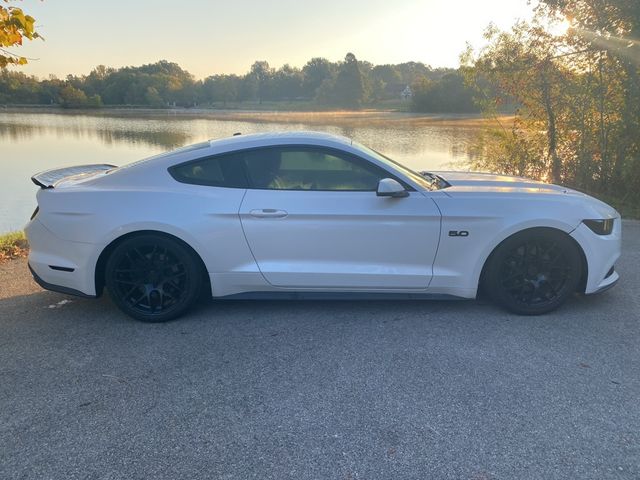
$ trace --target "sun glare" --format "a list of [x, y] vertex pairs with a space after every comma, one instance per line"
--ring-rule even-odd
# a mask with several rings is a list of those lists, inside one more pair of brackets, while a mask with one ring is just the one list
[[569, 20], [565, 18], [565, 19], [558, 21], [553, 22], [548, 25], [547, 29], [552, 35], [556, 36], [560, 36], [565, 35], [572, 25]]

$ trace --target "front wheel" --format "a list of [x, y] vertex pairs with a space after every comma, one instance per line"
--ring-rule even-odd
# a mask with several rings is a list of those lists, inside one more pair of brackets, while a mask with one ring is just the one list
[[182, 315], [197, 301], [203, 284], [201, 268], [195, 256], [186, 246], [175, 240], [161, 235], [145, 234], [126, 239], [115, 248], [107, 261], [105, 275], [105, 283], [115, 304], [126, 314], [138, 320], [146, 322], [164, 322]]
[[577, 246], [565, 233], [546, 229], [536, 229], [515, 234], [500, 244], [489, 259], [484, 278], [484, 287], [496, 303], [515, 313], [525, 315], [535, 315], [549, 312], [559, 307], [577, 290], [581, 276], [581, 258]]

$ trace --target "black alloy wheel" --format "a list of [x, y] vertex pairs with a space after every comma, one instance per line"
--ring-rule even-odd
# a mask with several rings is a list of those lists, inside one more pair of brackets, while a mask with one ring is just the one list
[[107, 261], [105, 275], [105, 283], [114, 302], [123, 312], [138, 320], [148, 322], [164, 322], [180, 316], [190, 308], [198, 299], [203, 283], [203, 276], [200, 265], [193, 252], [181, 243], [164, 235], [142, 234], [125, 240], [117, 245]]
[[566, 233], [549, 229], [532, 229], [512, 236], [499, 245], [490, 258], [484, 278], [486, 289], [495, 301], [512, 312], [525, 315], [534, 315], [546, 313], [560, 307], [577, 289], [581, 276], [581, 258], [577, 246]]

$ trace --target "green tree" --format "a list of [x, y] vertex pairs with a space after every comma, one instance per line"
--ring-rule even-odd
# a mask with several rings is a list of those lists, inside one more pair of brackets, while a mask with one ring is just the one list
[[316, 90], [316, 96], [315, 98], [318, 103], [328, 105], [335, 105], [337, 102], [335, 91], [336, 91], [335, 86], [336, 82], [334, 78], [329, 77], [325, 79], [322, 83]]
[[395, 65], [394, 68], [398, 73], [400, 77], [400, 82], [405, 85], [411, 85], [416, 79], [424, 77], [435, 80], [434, 71], [428, 66], [419, 62], [407, 62]]
[[103, 104], [99, 96], [99, 95], [88, 96], [81, 90], [70, 85], [67, 85], [61, 89], [59, 93], [60, 99], [60, 104], [65, 108], [94, 108], [99, 107]]
[[287, 64], [285, 64], [273, 74], [272, 81], [272, 89], [271, 94], [273, 100], [289, 100], [296, 99], [302, 96], [303, 92], [303, 76], [302, 71]]
[[343, 62], [340, 66], [334, 87], [334, 95], [336, 102], [339, 106], [351, 108], [359, 108], [364, 100], [364, 92], [365, 94], [364, 84], [358, 61], [353, 53], [347, 53]]
[[[370, 74], [370, 78], [372, 90], [371, 95], [374, 100], [383, 100], [399, 96], [397, 91], [407, 85], [402, 85], [402, 80], [399, 72], [396, 68], [396, 66], [387, 64], [388, 65], [378, 65], [372, 68]], [[391, 87], [390, 91], [387, 91], [387, 86]]]
[[145, 103], [150, 106], [155, 107], [161, 107], [165, 105], [164, 101], [155, 87], [149, 86], [146, 89], [144, 97], [145, 97]]
[[28, 76], [21, 72], [15, 72], [4, 69], [0, 71], [0, 103], [29, 104], [39, 103], [42, 95], [42, 87], [35, 77]]
[[225, 107], [228, 101], [229, 102], [238, 100], [240, 87], [242, 79], [236, 75], [215, 75], [205, 79], [203, 83], [203, 97], [206, 102], [222, 102]]
[[411, 101], [411, 110], [418, 112], [441, 113], [462, 113], [477, 112], [479, 109], [473, 98], [473, 90], [465, 84], [464, 77], [459, 73], [448, 73], [438, 80], [434, 81], [424, 77], [413, 83], [412, 88], [413, 95]]
[[327, 59], [319, 57], [314, 57], [307, 62], [302, 69], [303, 79], [303, 95], [309, 98], [313, 98], [317, 95], [317, 91], [324, 81], [333, 77], [335, 70], [335, 66]]
[[259, 102], [261, 105], [263, 101], [268, 96], [273, 72], [267, 61], [255, 61], [252, 65], [248, 76], [255, 82], [255, 91]]

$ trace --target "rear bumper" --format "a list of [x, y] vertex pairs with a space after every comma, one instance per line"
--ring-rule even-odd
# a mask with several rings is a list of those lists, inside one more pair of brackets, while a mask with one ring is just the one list
[[65, 240], [58, 237], [49, 230], [36, 218], [30, 221], [25, 230], [30, 246], [28, 264], [36, 282], [46, 289], [63, 293], [92, 298], [96, 298], [95, 277], [95, 269], [97, 258], [101, 249], [96, 245]]
[[85, 298], [96, 298], [96, 295], [88, 295], [78, 290], [73, 289], [68, 287], [57, 285], [52, 284], [45, 281], [41, 278], [38, 275], [31, 266], [32, 265], [28, 264], [29, 269], [34, 279], [34, 281], [44, 289], [60, 293], [77, 296]]

